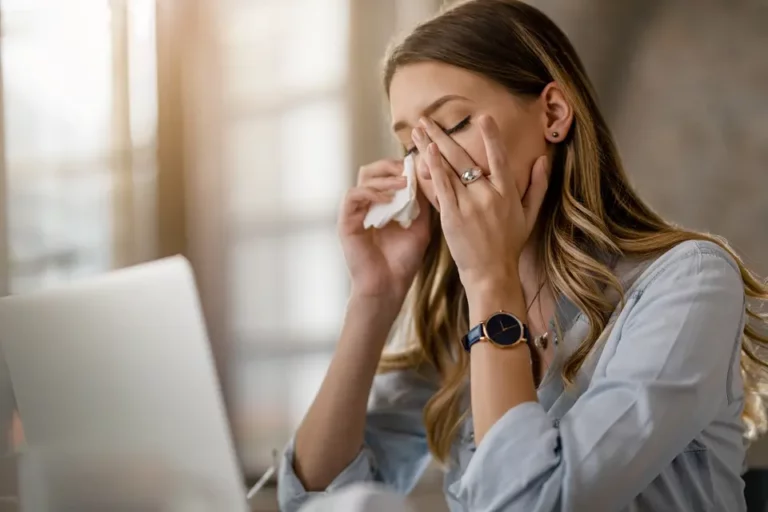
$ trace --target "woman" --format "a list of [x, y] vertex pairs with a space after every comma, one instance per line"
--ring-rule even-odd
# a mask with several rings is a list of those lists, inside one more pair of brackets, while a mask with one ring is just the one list
[[[751, 274], [721, 239], [677, 228], [659, 217], [632, 190], [584, 69], [566, 36], [540, 11], [515, 0], [479, 0], [463, 3], [416, 28], [389, 56], [384, 76], [396, 135], [416, 161], [422, 213], [408, 230], [393, 224], [374, 232], [363, 230], [362, 219], [371, 204], [388, 201], [394, 191], [404, 186], [401, 162], [381, 161], [361, 168], [358, 185], [346, 196], [340, 219], [340, 233], [352, 280], [352, 292], [337, 351], [320, 391], [284, 457], [279, 490], [282, 509], [295, 510], [316, 491], [329, 491], [357, 481], [380, 481], [403, 493], [409, 492], [433, 457], [446, 467], [445, 492], [451, 511], [744, 511], [741, 477], [745, 442], [766, 429], [762, 390], [766, 382], [765, 366], [754, 353], [767, 339], [758, 335], [758, 323], [767, 320], [748, 308], [747, 299], [768, 300], [768, 287]], [[407, 295], [402, 322], [406, 345], [380, 356]]]

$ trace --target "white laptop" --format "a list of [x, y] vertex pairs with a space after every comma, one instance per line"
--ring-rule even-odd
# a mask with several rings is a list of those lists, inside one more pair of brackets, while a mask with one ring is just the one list
[[[58, 454], [63, 464], [92, 460], [91, 477], [99, 464], [125, 479], [122, 487], [151, 484], [169, 493], [172, 486], [187, 486], [174, 492], [198, 492], [228, 511], [247, 511], [244, 486], [236, 455], [191, 269], [185, 258], [175, 257], [76, 282], [60, 289], [0, 299], [0, 347], [5, 355], [30, 453]], [[118, 461], [119, 468], [107, 468], [109, 461]], [[89, 485], [99, 486], [97, 477]]]

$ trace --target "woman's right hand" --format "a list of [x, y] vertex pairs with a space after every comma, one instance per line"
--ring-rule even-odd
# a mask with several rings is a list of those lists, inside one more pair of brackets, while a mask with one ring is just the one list
[[419, 191], [418, 196], [420, 213], [408, 229], [403, 228], [394, 220], [381, 229], [364, 229], [363, 221], [372, 204], [391, 202], [396, 191], [407, 186], [406, 178], [402, 176], [404, 163], [400, 160], [381, 160], [362, 167], [359, 171], [357, 185], [348, 191], [344, 199], [339, 218], [339, 234], [352, 282], [353, 296], [402, 300], [421, 265], [430, 237], [429, 214], [430, 204]]

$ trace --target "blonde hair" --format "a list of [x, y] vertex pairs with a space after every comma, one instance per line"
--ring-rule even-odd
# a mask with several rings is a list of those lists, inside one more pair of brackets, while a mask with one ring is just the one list
[[[590, 324], [589, 334], [563, 364], [562, 379], [570, 385], [600, 336], [615, 306], [605, 295], [610, 288], [622, 293], [621, 285], [601, 255], [654, 257], [687, 240], [708, 240], [725, 249], [738, 263], [747, 298], [768, 301], [768, 285], [751, 272], [723, 239], [707, 234], [686, 230], [666, 222], [636, 195], [624, 171], [614, 140], [598, 108], [593, 88], [572, 45], [555, 24], [537, 9], [515, 0], [472, 0], [453, 7], [417, 27], [404, 41], [391, 50], [385, 66], [384, 83], [387, 92], [396, 69], [414, 62], [439, 61], [487, 76], [520, 97], [537, 97], [549, 82], [558, 83], [573, 109], [574, 122], [566, 140], [558, 146], [549, 187], [539, 222], [540, 251], [546, 282], [555, 294], [563, 294], [583, 312]], [[436, 459], [445, 463], [462, 420], [469, 361], [466, 352], [456, 349], [457, 341], [468, 329], [468, 307], [458, 273], [442, 235], [438, 217], [431, 212], [433, 235], [422, 266], [415, 280], [405, 311], [410, 343], [405, 350], [382, 356], [379, 371], [431, 368], [440, 375], [440, 387], [425, 407], [424, 418], [429, 449]], [[768, 323], [768, 317], [747, 306], [748, 321], [743, 331], [741, 365], [745, 389], [743, 417], [746, 438], [753, 439], [767, 428], [765, 401], [768, 394], [768, 366], [758, 352], [768, 344], [768, 338], [758, 332], [755, 323]]]

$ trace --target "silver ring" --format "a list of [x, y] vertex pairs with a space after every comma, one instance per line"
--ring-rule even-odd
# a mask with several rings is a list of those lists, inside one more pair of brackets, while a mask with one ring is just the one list
[[475, 167], [464, 170], [461, 174], [460, 177], [461, 182], [465, 185], [467, 185], [476, 181], [481, 178], [483, 174], [482, 170], [476, 167]]

